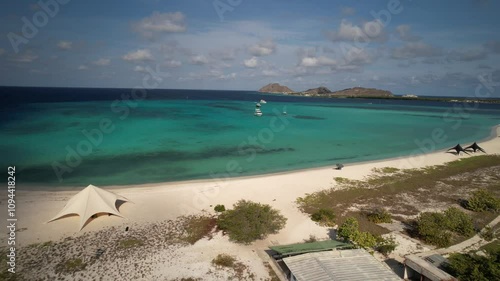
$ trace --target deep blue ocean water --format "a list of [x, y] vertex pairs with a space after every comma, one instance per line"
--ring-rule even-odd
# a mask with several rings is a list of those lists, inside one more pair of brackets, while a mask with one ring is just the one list
[[[0, 168], [15, 165], [17, 169], [16, 182], [23, 188], [54, 188], [93, 185], [121, 185], [260, 174], [331, 165], [338, 163], [349, 163], [408, 155], [418, 150], [418, 143], [430, 138], [435, 130], [441, 130], [447, 140], [435, 143], [435, 150], [453, 146], [457, 143], [466, 144], [489, 137], [492, 126], [500, 124], [500, 105], [482, 104], [472, 109], [461, 103], [368, 99], [324, 99], [297, 97], [242, 91], [148, 90], [142, 100], [135, 100], [130, 89], [41, 88], [0, 87]], [[262, 105], [263, 117], [253, 117], [255, 103], [264, 98], [268, 102]], [[136, 98], [142, 98], [144, 93], [136, 92]]]

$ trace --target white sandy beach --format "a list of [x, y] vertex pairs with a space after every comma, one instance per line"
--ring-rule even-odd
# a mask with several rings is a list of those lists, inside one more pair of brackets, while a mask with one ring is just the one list
[[[121, 187], [114, 187], [113, 191], [131, 200], [134, 203], [124, 203], [119, 210], [127, 219], [104, 216], [94, 220], [85, 227], [81, 232], [77, 232], [79, 219], [77, 216], [61, 219], [47, 224], [43, 223], [54, 216], [77, 191], [17, 191], [17, 205], [18, 229], [27, 228], [17, 233], [17, 244], [24, 245], [51, 240], [55, 241], [70, 236], [75, 236], [113, 226], [124, 228], [128, 225], [162, 221], [205, 211], [213, 214], [213, 206], [223, 204], [228, 208], [241, 199], [268, 204], [279, 210], [288, 219], [286, 227], [277, 234], [248, 246], [240, 246], [228, 241], [226, 237], [217, 236], [212, 240], [201, 240], [186, 251], [196, 250], [197, 255], [180, 254], [182, 259], [188, 259], [192, 263], [186, 263], [179, 270], [175, 270], [175, 266], [164, 266], [157, 270], [172, 279], [192, 275], [201, 275], [206, 271], [210, 261], [216, 254], [225, 252], [236, 253], [248, 264], [257, 276], [266, 278], [267, 274], [262, 262], [254, 262], [264, 256], [262, 250], [274, 244], [285, 244], [301, 242], [312, 234], [321, 239], [328, 236], [327, 229], [319, 226], [298, 210], [295, 201], [298, 197], [319, 190], [334, 187], [334, 177], [343, 177], [353, 179], [361, 179], [370, 174], [373, 168], [389, 167], [402, 168], [417, 168], [432, 165], [436, 165], [471, 156], [467, 155], [456, 155], [440, 151], [429, 154], [357, 164], [347, 165], [342, 171], [328, 167], [277, 174], [240, 178], [232, 178], [219, 181], [213, 180], [196, 181]], [[478, 143], [490, 154], [500, 154], [500, 127], [496, 126], [491, 139]], [[3, 210], [7, 210], [6, 201], [3, 196], [0, 205]], [[6, 246], [5, 234], [0, 242]]]

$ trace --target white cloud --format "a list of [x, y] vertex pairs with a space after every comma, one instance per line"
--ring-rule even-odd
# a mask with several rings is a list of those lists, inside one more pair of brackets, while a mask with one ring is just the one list
[[331, 31], [326, 33], [326, 36], [331, 40], [335, 42], [343, 41], [350, 42], [355, 42], [366, 43], [375, 41], [378, 42], [385, 41], [387, 40], [387, 36], [383, 29], [384, 27], [382, 23], [378, 20], [375, 20], [366, 22], [360, 26], [354, 25], [346, 20], [342, 20], [339, 29], [336, 31]]
[[234, 73], [232, 73], [225, 75], [223, 74], [218, 77], [217, 78], [217, 79], [222, 80], [228, 80], [235, 79], [237, 75], [237, 74], [233, 72]]
[[122, 57], [123, 60], [128, 61], [142, 61], [153, 60], [153, 57], [149, 49], [140, 49], [135, 51], [134, 51], [127, 54]]
[[68, 50], [72, 49], [72, 42], [68, 41], [59, 41], [57, 45], [57, 47], [61, 50]]
[[396, 27], [396, 32], [400, 40], [411, 42], [418, 41], [421, 39], [419, 36], [413, 35], [411, 31], [411, 27], [408, 25], [400, 25]]
[[133, 30], [148, 38], [153, 36], [156, 33], [167, 33], [182, 32], [186, 31], [185, 18], [184, 14], [180, 12], [170, 13], [164, 13], [155, 12], [150, 16], [145, 18], [140, 21], [133, 24]]
[[259, 62], [257, 58], [255, 57], [253, 57], [247, 60], [244, 60], [244, 63], [245, 67], [252, 68], [254, 68], [258, 66], [259, 64]]
[[273, 54], [276, 50], [276, 45], [272, 40], [268, 40], [266, 41], [260, 42], [248, 48], [249, 53], [254, 56], [267, 56]]
[[170, 67], [178, 67], [182, 66], [182, 62], [181, 61], [173, 60], [166, 60], [164, 63], [165, 66]]
[[309, 67], [328, 66], [335, 66], [337, 63], [337, 61], [333, 59], [323, 56], [318, 57], [314, 57], [308, 56], [310, 57], [303, 57], [300, 62], [299, 66], [305, 67]]
[[110, 64], [111, 63], [111, 59], [107, 58], [101, 58], [97, 60], [92, 62], [94, 64], [100, 66], [106, 66]]
[[201, 55], [194, 55], [196, 56], [192, 56], [190, 59], [191, 64], [198, 65], [204, 65], [208, 63], [208, 59], [205, 56]]
[[78, 70], [87, 70], [88, 68], [88, 67], [84, 65], [80, 65], [78, 68]]
[[406, 44], [402, 47], [393, 49], [392, 52], [391, 57], [397, 59], [408, 59], [422, 57], [434, 57], [442, 55], [442, 49], [426, 44], [422, 42], [412, 42]]

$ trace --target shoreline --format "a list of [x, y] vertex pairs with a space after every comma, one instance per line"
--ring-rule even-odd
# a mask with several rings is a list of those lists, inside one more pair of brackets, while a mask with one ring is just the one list
[[[268, 276], [264, 264], [269, 258], [265, 252], [271, 245], [284, 245], [302, 242], [312, 236], [320, 240], [331, 238], [329, 228], [320, 226], [311, 220], [309, 215], [301, 212], [296, 203], [297, 198], [319, 191], [338, 187], [335, 177], [341, 177], [353, 180], [359, 180], [373, 174], [373, 168], [392, 167], [403, 169], [440, 165], [449, 162], [475, 156], [463, 154], [459, 156], [441, 151], [416, 156], [417, 162], [409, 161], [410, 157], [401, 157], [350, 165], [341, 170], [335, 170], [330, 167], [317, 168], [278, 174], [231, 178], [221, 182], [209, 181], [197, 181], [128, 186], [116, 186], [112, 191], [130, 200], [117, 208], [122, 217], [102, 215], [88, 222], [83, 229], [79, 231], [80, 217], [71, 215], [49, 223], [45, 223], [59, 212], [79, 190], [63, 191], [29, 191], [17, 190], [16, 195], [16, 246], [20, 251], [23, 247], [36, 243], [61, 242], [71, 246], [71, 255], [93, 255], [97, 247], [114, 247], [118, 240], [134, 237], [169, 221], [174, 221], [190, 215], [216, 216], [214, 206], [221, 204], [228, 208], [240, 200], [246, 200], [269, 205], [280, 212], [287, 220], [285, 227], [277, 233], [248, 245], [241, 245], [230, 241], [228, 237], [218, 233], [210, 238], [204, 238], [192, 245], [186, 245], [174, 249], [168, 248], [145, 256], [141, 253], [142, 263], [158, 274], [169, 279], [195, 276], [204, 276], [208, 270], [213, 269], [211, 262], [220, 253], [238, 253], [239, 260], [248, 265], [252, 272], [260, 272], [258, 276]], [[500, 155], [500, 126], [495, 126], [488, 141], [481, 142], [481, 146], [490, 154]], [[395, 257], [424, 250], [404, 236], [395, 235], [400, 245]], [[83, 245], [75, 242], [82, 236], [86, 242], [89, 237], [110, 237], [110, 240], [102, 239], [90, 245]], [[130, 256], [119, 260], [122, 265], [133, 268], [137, 262], [136, 258]], [[0, 208], [8, 208], [5, 193], [0, 199]], [[7, 236], [1, 236], [0, 244], [7, 245]], [[106, 263], [106, 268], [113, 267], [114, 259]], [[81, 253], [82, 246], [89, 248], [89, 252]], [[154, 239], [162, 240], [161, 236]]]
[[[125, 203], [119, 207], [119, 211], [126, 219], [113, 216], [94, 220], [78, 232], [79, 216], [74, 216], [62, 219], [46, 224], [46, 222], [61, 210], [69, 199], [81, 190], [52, 191], [38, 190], [32, 191], [20, 190], [16, 191], [18, 217], [20, 218], [18, 228], [28, 229], [18, 233], [19, 242], [24, 245], [36, 242], [59, 239], [69, 236], [77, 236], [84, 233], [101, 230], [107, 227], [116, 226], [122, 227], [134, 223], [149, 223], [172, 219], [187, 215], [204, 214], [214, 214], [213, 205], [222, 204], [228, 207], [243, 199], [270, 205], [278, 209], [288, 220], [287, 227], [267, 240], [259, 242], [268, 245], [269, 241], [280, 241], [280, 244], [295, 243], [306, 238], [311, 234], [320, 237], [325, 236], [324, 228], [317, 225], [297, 209], [295, 202], [297, 198], [313, 192], [336, 187], [334, 177], [342, 177], [354, 180], [360, 180], [373, 173], [374, 168], [392, 167], [400, 169], [433, 166], [473, 156], [445, 153], [441, 151], [416, 156], [417, 162], [409, 161], [410, 157], [404, 157], [359, 163], [347, 166], [340, 170], [335, 170], [330, 166], [283, 173], [232, 178], [222, 181], [202, 180], [148, 184], [129, 186], [114, 186], [112, 191], [128, 199], [133, 203]], [[493, 138], [480, 144], [490, 154], [500, 154], [500, 126], [495, 126], [492, 131]], [[1, 195], [0, 206], [7, 208], [6, 202]]]
[[[112, 185], [98, 186], [105, 189], [114, 190], [132, 188], [168, 186], [183, 184], [218, 183], [217, 179], [204, 178], [200, 179], [194, 179], [171, 181], [147, 183], [123, 185]], [[232, 176], [224, 179], [227, 180], [244, 180], [270, 176], [275, 176], [286, 175], [303, 172], [323, 170], [336, 169], [336, 165], [324, 165], [326, 166], [321, 166], [275, 172], [256, 174], [252, 175]], [[413, 157], [420, 156], [424, 156], [434, 154], [443, 153], [449, 150], [445, 148], [426, 153], [413, 154], [411, 153], [407, 155], [379, 159], [348, 163], [344, 164], [344, 168], [346, 168], [358, 165], [375, 164], [380, 162], [399, 161]], [[29, 184], [19, 189], [19, 191], [32, 192], [70, 192], [79, 190], [87, 186], [71, 186], [55, 187], [33, 184]], [[482, 143], [490, 141], [500, 136], [500, 124], [491, 127], [489, 136], [486, 137], [477, 141], [477, 143]], [[38, 186], [35, 190], [30, 188], [34, 186]]]

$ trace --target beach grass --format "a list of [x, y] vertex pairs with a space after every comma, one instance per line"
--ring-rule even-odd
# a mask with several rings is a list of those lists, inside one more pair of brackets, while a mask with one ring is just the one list
[[56, 273], [64, 273], [66, 274], [84, 270], [86, 268], [87, 264], [83, 262], [84, 261], [80, 258], [72, 258], [62, 262], [56, 266]]
[[227, 278], [232, 281], [234, 277], [237, 280], [255, 280], [255, 275], [249, 271], [249, 267], [243, 263], [239, 261], [234, 257], [230, 255], [222, 253], [217, 255], [212, 261], [212, 263], [217, 269], [228, 268], [233, 270], [233, 274]]
[[236, 260], [233, 256], [226, 254], [219, 254], [212, 260], [212, 264], [216, 265], [214, 266], [227, 267], [233, 267], [236, 261]]
[[[481, 188], [488, 190], [496, 196], [500, 196], [500, 155], [483, 155], [462, 159], [441, 165], [417, 169], [410, 169], [400, 170], [392, 167], [378, 169], [374, 169], [372, 174], [363, 180], [355, 180], [335, 177], [336, 187], [309, 194], [296, 200], [300, 210], [310, 215], [323, 208], [332, 208], [337, 216], [337, 224], [341, 224], [347, 217], [352, 216], [359, 220], [361, 231], [368, 231], [374, 234], [380, 234], [385, 231], [365, 216], [383, 207], [395, 218], [406, 220], [413, 218], [425, 209], [433, 209], [444, 210], [448, 205], [460, 204], [467, 199], [471, 191]], [[494, 218], [495, 214], [471, 213], [477, 229], [482, 228]]]
[[182, 223], [183, 227], [186, 231], [186, 235], [182, 239], [190, 244], [193, 244], [205, 237], [211, 238], [211, 234], [216, 226], [217, 221], [215, 217], [203, 215], [199, 215], [197, 216], [191, 216], [185, 217]]
[[488, 253], [494, 253], [500, 251], [500, 240], [496, 240], [494, 241], [493, 241], [480, 247], [479, 250], [481, 250]]
[[265, 281], [279, 281], [281, 280], [276, 273], [269, 263], [270, 262], [264, 262], [264, 264], [269, 274], [270, 278]]
[[144, 245], [144, 243], [142, 240], [133, 238], [131, 239], [120, 240], [118, 248], [125, 249], [136, 247], [139, 247]]

